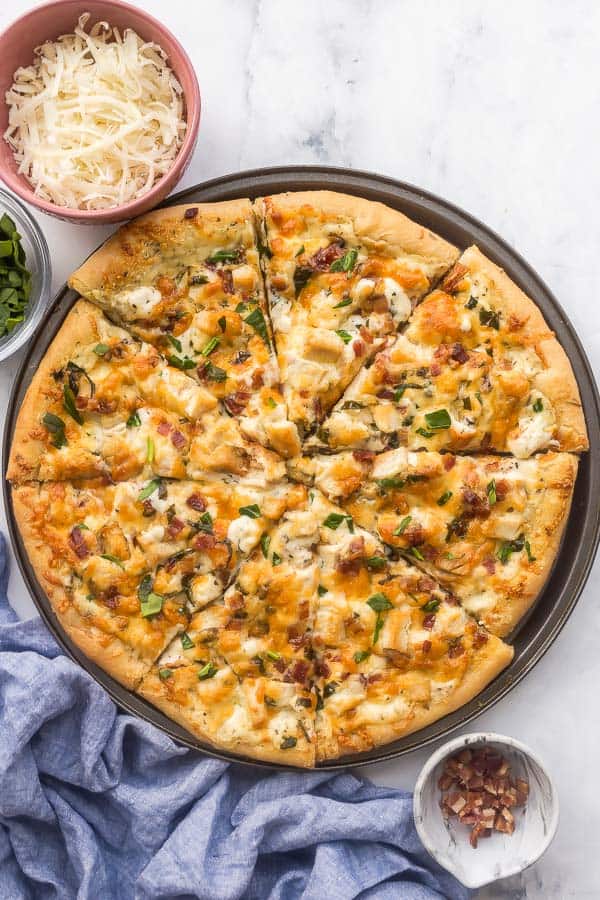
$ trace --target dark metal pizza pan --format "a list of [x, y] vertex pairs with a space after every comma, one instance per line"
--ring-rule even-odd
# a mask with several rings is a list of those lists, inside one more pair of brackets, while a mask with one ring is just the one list
[[[533, 611], [511, 636], [515, 651], [513, 662], [477, 697], [457, 711], [418, 732], [394, 743], [323, 766], [332, 769], [366, 764], [397, 757], [422, 747], [464, 725], [505, 696], [535, 665], [557, 637], [571, 613], [586, 583], [596, 552], [600, 534], [600, 402], [592, 371], [577, 335], [562, 308], [539, 276], [508, 244], [478, 220], [448, 202], [405, 183], [372, 174], [336, 168], [310, 166], [260, 169], [222, 177], [189, 189], [169, 199], [168, 203], [215, 201], [294, 190], [325, 189], [345, 192], [381, 202], [400, 210], [461, 248], [476, 242], [483, 252], [506, 270], [516, 283], [536, 302], [567, 353], [579, 385], [590, 441], [590, 452], [582, 455], [569, 523], [553, 572]], [[3, 490], [10, 535], [21, 572], [39, 612], [63, 649], [103, 686], [119, 706], [152, 723], [183, 744], [222, 759], [260, 765], [253, 760], [209, 748], [93, 664], [65, 634], [35, 576], [16, 525], [9, 484], [3, 478]], [[4, 476], [18, 412], [31, 378], [77, 295], [64, 286], [58, 293], [32, 340], [15, 380], [8, 407], [3, 446], [3, 472]]]

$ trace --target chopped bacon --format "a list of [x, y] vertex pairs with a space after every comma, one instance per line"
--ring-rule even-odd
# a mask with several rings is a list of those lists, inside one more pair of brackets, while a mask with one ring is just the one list
[[273, 666], [278, 672], [282, 673], [285, 671], [286, 665], [285, 661], [282, 658], [278, 659], [273, 662]]
[[462, 655], [464, 652], [464, 647], [459, 637], [450, 643], [448, 650], [448, 654], [449, 658], [455, 658]]
[[474, 648], [479, 648], [484, 645], [488, 641], [489, 637], [488, 633], [482, 630], [478, 629], [475, 633], [473, 637], [473, 644]]
[[203, 512], [207, 509], [207, 504], [204, 498], [199, 493], [195, 493], [189, 496], [186, 501], [186, 505], [198, 512]]
[[330, 674], [330, 668], [324, 660], [316, 660], [314, 666], [315, 674], [322, 677], [328, 677]]
[[239, 415], [243, 412], [251, 396], [249, 392], [241, 391], [237, 391], [224, 398], [223, 402], [227, 410], [232, 416]]
[[101, 414], [112, 414], [117, 409], [117, 401], [101, 398], [100, 399], [88, 401], [88, 406], [90, 407], [94, 406], [97, 412]]
[[371, 464], [374, 460], [376, 455], [373, 451], [365, 450], [353, 450], [352, 453], [353, 458], [357, 461], [361, 463], [366, 463]]
[[173, 538], [185, 527], [183, 522], [179, 519], [177, 517], [173, 517], [167, 527], [166, 532], [169, 538]]
[[119, 604], [119, 593], [118, 589], [114, 584], [99, 594], [99, 598], [104, 605], [111, 609], [117, 608]]
[[71, 530], [69, 537], [69, 543], [76, 556], [80, 559], [85, 559], [90, 553], [82, 533], [79, 527], [75, 526]]
[[357, 357], [364, 355], [365, 351], [365, 345], [362, 340], [357, 339], [353, 341], [352, 345], [354, 352]]
[[292, 678], [295, 682], [302, 683], [306, 680], [310, 668], [309, 663], [303, 660], [298, 660], [293, 665], [290, 672]]
[[202, 533], [197, 536], [194, 540], [194, 545], [198, 550], [206, 552], [212, 550], [216, 545], [217, 541], [214, 535]]
[[492, 557], [488, 557], [483, 560], [483, 565], [487, 572], [491, 575], [495, 574], [496, 566], [495, 561]]
[[198, 213], [198, 207], [189, 207], [184, 212], [184, 219], [193, 219], [197, 217]]
[[422, 652], [425, 653], [429, 653], [431, 650], [432, 646], [432, 642], [428, 640], [425, 640], [422, 645]]
[[364, 324], [359, 327], [359, 332], [364, 341], [368, 344], [372, 344], [374, 339], [370, 331]]
[[433, 377], [437, 377], [441, 374], [442, 370], [441, 366], [436, 362], [435, 362], [431, 364], [430, 369], [430, 373]]
[[450, 358], [455, 361], [462, 364], [468, 362], [469, 358], [468, 353], [460, 342], [452, 344]]
[[510, 489], [510, 486], [508, 482], [502, 479], [496, 481], [495, 487], [496, 497], [497, 502], [500, 502], [504, 500], [508, 494]]
[[157, 427], [157, 432], [162, 435], [165, 436], [169, 434], [172, 428], [171, 424], [165, 420], [162, 420]]
[[468, 272], [468, 268], [460, 263], [456, 263], [450, 272], [445, 277], [441, 285], [442, 290], [448, 293], [452, 293], [460, 283]]
[[427, 630], [432, 630], [434, 626], [436, 618], [435, 614], [429, 614], [424, 617], [423, 622], [423, 628]]
[[149, 499], [144, 500], [142, 505], [143, 509], [142, 515], [145, 517], [151, 517], [155, 515], [156, 510], [152, 503], [153, 502]]
[[446, 760], [443, 772], [437, 783], [442, 793], [440, 804], [445, 819], [456, 816], [462, 824], [471, 826], [470, 843], [476, 849], [479, 837], [490, 837], [494, 830], [511, 835], [515, 827], [515, 819], [511, 809], [526, 804], [530, 786], [522, 779], [513, 780], [508, 762], [489, 746], [473, 750], [466, 748], [458, 754]]
[[383, 676], [381, 672], [376, 672], [368, 676], [368, 683], [370, 684], [382, 680]]
[[[75, 399], [75, 404], [78, 410], [82, 410], [86, 409], [88, 405], [88, 398], [79, 394]], [[106, 354], [104, 354], [104, 358], [106, 358]]]
[[380, 390], [377, 394], [378, 399], [394, 400], [395, 396], [395, 392], [388, 388]]
[[454, 467], [456, 463], [456, 459], [453, 455], [445, 454], [443, 458], [443, 464], [445, 471], [450, 471]]
[[174, 430], [171, 435], [171, 442], [176, 449], [182, 449], [186, 443], [186, 439], [182, 432], [178, 430]]
[[317, 271], [329, 271], [332, 263], [337, 259], [344, 255], [344, 249], [342, 241], [336, 241], [323, 248], [321, 248], [312, 255], [308, 261], [308, 266]]
[[232, 272], [228, 269], [219, 269], [218, 273], [221, 279], [224, 293], [229, 294], [234, 294], [234, 289]]
[[404, 538], [410, 546], [417, 546], [424, 541], [425, 534], [423, 526], [417, 522], [413, 522], [406, 530], [404, 533]]
[[469, 516], [472, 518], [487, 518], [490, 513], [490, 508], [488, 499], [481, 496], [467, 486], [463, 486], [462, 493], [463, 500], [469, 507]]

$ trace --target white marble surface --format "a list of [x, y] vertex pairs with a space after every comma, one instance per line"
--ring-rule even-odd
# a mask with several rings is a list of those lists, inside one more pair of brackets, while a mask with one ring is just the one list
[[[184, 43], [197, 68], [204, 104], [197, 151], [181, 187], [239, 169], [275, 164], [319, 163], [374, 170], [424, 187], [469, 210], [499, 232], [533, 264], [559, 297], [579, 332], [597, 374], [600, 370], [600, 317], [597, 295], [596, 265], [600, 238], [600, 172], [598, 148], [600, 6], [591, 0], [573, 0], [568, 4], [547, 0], [457, 0], [450, 2], [395, 0], [232, 0], [193, 4], [186, 0], [144, 0], [144, 7], [166, 22]], [[599, 897], [600, 768], [597, 764], [600, 718], [598, 698], [600, 615], [597, 605], [600, 569], [597, 565], [581, 600], [563, 633], [532, 674], [494, 709], [478, 719], [471, 730], [491, 730], [514, 735], [537, 750], [556, 779], [563, 813], [557, 839], [543, 860], [525, 874], [485, 890], [481, 897], [538, 900]], [[72, 226], [40, 216], [52, 252], [55, 288], [109, 230]], [[371, 767], [367, 773], [378, 782], [411, 788], [428, 750], [394, 762]], [[33, 610], [17, 571], [12, 572], [9, 597], [22, 615]], [[4, 409], [19, 358], [0, 364], [0, 403]], [[0, 8], [0, 28], [33, 4], [15, 0]]]

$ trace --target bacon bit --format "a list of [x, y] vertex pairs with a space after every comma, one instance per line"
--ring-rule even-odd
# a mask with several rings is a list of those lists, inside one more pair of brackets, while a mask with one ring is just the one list
[[184, 528], [184, 524], [181, 520], [176, 517], [174, 517], [169, 524], [166, 530], [168, 537], [173, 538]]
[[418, 579], [416, 586], [417, 590], [421, 591], [425, 593], [430, 593], [434, 591], [437, 587], [436, 583], [433, 579], [428, 576], [423, 576]]
[[186, 439], [182, 432], [175, 430], [171, 435], [171, 441], [176, 449], [182, 449], [186, 443]]
[[193, 543], [195, 548], [199, 550], [204, 552], [212, 550], [216, 545], [217, 542], [215, 536], [210, 534], [199, 534], [195, 539]]
[[496, 566], [495, 561], [492, 557], [488, 557], [483, 560], [483, 565], [487, 572], [491, 575], [495, 574]]
[[[88, 405], [88, 398], [80, 395], [75, 398], [75, 404], [78, 410], [82, 410], [86, 409]], [[104, 354], [104, 359], [106, 359], [106, 354]]]
[[152, 503], [153, 502], [149, 499], [144, 500], [142, 505], [143, 507], [143, 513], [142, 513], [144, 517], [150, 517], [155, 516], [156, 510]]
[[167, 276], [160, 276], [157, 281], [157, 287], [160, 292], [162, 296], [169, 296], [175, 293], [176, 289], [176, 285], [174, 281]]
[[69, 543], [76, 556], [80, 559], [84, 559], [91, 554], [90, 553], [85, 541], [81, 530], [76, 526], [72, 528], [69, 537]]
[[417, 546], [423, 543], [425, 535], [423, 526], [417, 522], [413, 522], [406, 530], [403, 535], [409, 546]]
[[164, 420], [159, 423], [156, 429], [158, 433], [164, 436], [168, 435], [172, 428], [171, 424]]
[[288, 630], [288, 642], [294, 649], [299, 649], [305, 645], [307, 640], [307, 634], [297, 634], [295, 629], [292, 625]]
[[510, 489], [510, 486], [508, 482], [502, 479], [496, 481], [496, 485], [495, 489], [497, 502], [500, 502], [504, 500], [508, 494]]
[[243, 412], [251, 396], [249, 392], [237, 391], [224, 398], [223, 402], [227, 410], [232, 416], [239, 415]]
[[101, 398], [94, 401], [91, 400], [87, 402], [89, 407], [95, 406], [96, 411], [101, 414], [112, 414], [117, 409], [117, 401]]
[[463, 346], [459, 341], [451, 346], [450, 358], [459, 363], [463, 364], [468, 362], [469, 358], [468, 354]]
[[436, 377], [440, 375], [442, 370], [440, 365], [436, 362], [435, 362], [431, 364], [430, 369], [430, 374], [434, 377]]
[[198, 213], [198, 208], [189, 208], [184, 211], [184, 219], [193, 219], [197, 217]]
[[186, 499], [186, 505], [198, 512], [203, 512], [206, 510], [207, 506], [206, 500], [199, 493], [195, 493]]
[[291, 668], [290, 675], [295, 682], [302, 683], [306, 680], [309, 670], [309, 663], [303, 660], [297, 660]]
[[372, 308], [374, 313], [379, 314], [384, 314], [388, 312], [390, 307], [387, 298], [383, 295], [377, 295], [372, 297]]
[[379, 391], [376, 395], [378, 399], [392, 400], [393, 401], [395, 397], [395, 392], [390, 389], [386, 388]]
[[443, 458], [443, 466], [445, 471], [449, 471], [455, 466], [456, 462], [456, 458], [451, 455], [445, 454]]
[[474, 648], [479, 648], [486, 644], [489, 638], [488, 633], [479, 629], [475, 633], [473, 637], [473, 644]]
[[476, 849], [479, 837], [489, 837], [494, 830], [511, 835], [515, 828], [515, 818], [510, 808], [525, 805], [529, 792], [528, 783], [522, 779], [512, 780], [509, 763], [492, 748], [484, 747], [473, 751], [467, 748], [454, 757], [448, 758], [438, 784], [442, 794], [440, 805], [445, 818], [456, 816], [462, 824], [473, 826], [470, 833], [470, 844]]
[[430, 652], [432, 647], [432, 642], [428, 640], [425, 640], [422, 645], [422, 652], [426, 654]]
[[229, 294], [234, 294], [233, 278], [232, 273], [229, 269], [219, 269], [218, 274], [221, 279], [224, 293]]
[[353, 341], [352, 346], [356, 357], [364, 355], [366, 349], [364, 344], [362, 340], [357, 339]]
[[307, 265], [317, 271], [329, 271], [331, 264], [337, 259], [344, 255], [343, 243], [340, 240], [332, 243], [325, 248], [321, 248], [312, 255], [309, 259]]
[[470, 508], [468, 512], [469, 517], [474, 518], [487, 518], [490, 513], [490, 508], [488, 499], [481, 496], [467, 486], [463, 486], [462, 493], [463, 500]]
[[375, 458], [376, 454], [372, 451], [364, 450], [356, 450], [352, 451], [352, 455], [355, 460], [360, 463], [372, 463]]
[[435, 614], [429, 614], [424, 617], [423, 622], [423, 628], [427, 630], [432, 630], [434, 626], [436, 618]]
[[104, 605], [111, 609], [115, 609], [119, 604], [119, 592], [116, 586], [112, 585], [100, 594], [99, 598]]
[[382, 680], [383, 676], [379, 671], [368, 676], [368, 683], [371, 684], [376, 682]]
[[327, 678], [330, 674], [331, 670], [327, 664], [324, 660], [316, 660], [314, 666], [315, 674], [319, 676]]
[[369, 330], [364, 324], [359, 327], [359, 332], [364, 341], [368, 344], [372, 344], [374, 340], [373, 336]]
[[455, 658], [461, 656], [464, 652], [464, 645], [463, 647], [460, 637], [452, 641], [449, 646], [448, 653], [449, 658]]
[[281, 658], [273, 662], [273, 666], [279, 673], [283, 673], [286, 669], [286, 665], [285, 660]]
[[467, 267], [457, 262], [450, 272], [445, 277], [441, 285], [442, 290], [448, 293], [452, 293], [461, 282], [468, 271]]
[[243, 620], [236, 618], [230, 618], [224, 626], [226, 630], [241, 631], [243, 626]]

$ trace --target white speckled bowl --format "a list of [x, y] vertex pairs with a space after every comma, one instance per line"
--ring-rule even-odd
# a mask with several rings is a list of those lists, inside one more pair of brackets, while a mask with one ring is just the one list
[[[513, 738], [491, 733], [476, 733], [458, 737], [446, 743], [433, 754], [424, 765], [416, 782], [413, 804], [416, 827], [423, 844], [431, 855], [467, 887], [475, 889], [492, 882], [521, 872], [539, 859], [552, 842], [558, 826], [559, 806], [555, 788], [542, 762], [529, 748]], [[511, 773], [528, 781], [530, 790], [527, 805], [514, 810], [516, 825], [514, 833], [510, 836], [495, 831], [489, 839], [480, 839], [476, 850], [469, 844], [469, 828], [453, 817], [446, 823], [439, 805], [441, 794], [438, 784], [447, 757], [455, 754], [466, 747], [475, 747], [489, 744], [507, 759], [511, 767]]]

